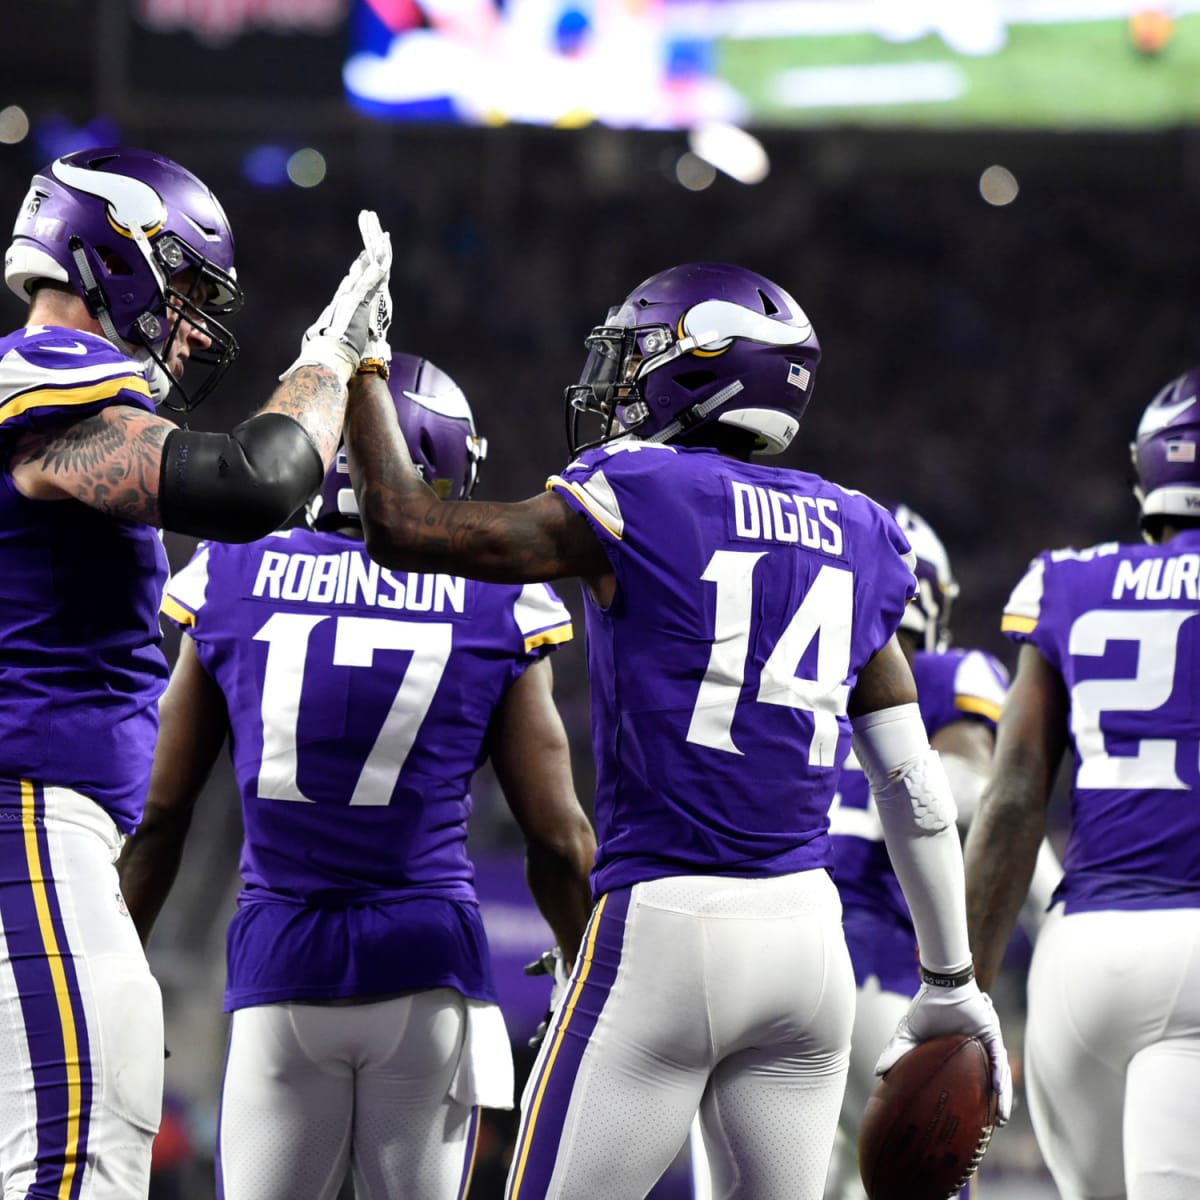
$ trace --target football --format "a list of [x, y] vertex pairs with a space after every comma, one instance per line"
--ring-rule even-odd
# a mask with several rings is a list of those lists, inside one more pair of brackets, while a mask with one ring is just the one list
[[859, 1168], [869, 1200], [947, 1200], [956, 1194], [975, 1171], [989, 1143], [997, 1112], [998, 1098], [992, 1087], [988, 1052], [978, 1039], [962, 1033], [931, 1038], [904, 1055], [878, 1082], [865, 1108], [859, 1138]]

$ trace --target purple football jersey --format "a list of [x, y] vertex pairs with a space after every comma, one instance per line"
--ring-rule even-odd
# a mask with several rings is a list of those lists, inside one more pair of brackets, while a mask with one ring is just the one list
[[[830, 817], [835, 866], [834, 877], [842, 899], [847, 938], [859, 986], [870, 976], [876, 976], [885, 990], [910, 993], [918, 986], [916, 936], [908, 906], [888, 855], [877, 810], [866, 777], [852, 752], [848, 753]], [[953, 649], [939, 653], [916, 652], [913, 665], [921, 715], [930, 739], [942, 728], [960, 720], [979, 720], [994, 730], [1007, 686], [1007, 673], [997, 659], [983, 652]]]
[[131, 832], [140, 820], [157, 731], [157, 702], [167, 680], [167, 666], [160, 650], [159, 601], [168, 566], [159, 534], [148, 526], [117, 520], [75, 501], [33, 501], [20, 494], [6, 466], [14, 441], [24, 432], [64, 425], [115, 404], [153, 411], [149, 388], [138, 366], [98, 336], [74, 330], [33, 325], [0, 339], [0, 452], [6, 468], [0, 473], [0, 729], [0, 777], [75, 789], [103, 806], [124, 832]]
[[1075, 759], [1070, 828], [1064, 859], [1064, 875], [1054, 897], [1065, 901], [1067, 911], [1192, 907], [1200, 904], [1200, 709], [1200, 618], [1200, 532], [1187, 530], [1161, 546], [1108, 543], [1080, 551], [1062, 550], [1040, 554], [1015, 588], [1005, 608], [1002, 627], [1013, 640], [1031, 642], [1060, 675], [1069, 698], [1070, 742]]
[[609, 556], [617, 587], [609, 609], [587, 601], [588, 652], [597, 783], [595, 806], [599, 850], [593, 884], [596, 895], [646, 879], [682, 874], [771, 875], [829, 866], [828, 812], [850, 732], [845, 706], [860, 669], [892, 636], [915, 586], [910, 548], [890, 515], [869, 499], [803, 472], [731, 460], [716, 453], [630, 440], [586, 452], [547, 484], [586, 517]]
[[454, 577], [393, 572], [369, 560], [360, 538], [294, 529], [246, 546], [204, 545], [168, 586], [162, 610], [191, 633], [201, 664], [225, 694], [245, 830], [241, 864], [244, 886], [230, 932], [226, 1009], [281, 1000], [364, 996], [445, 985], [481, 999], [495, 999], [466, 846], [471, 778], [486, 758], [488, 722], [507, 688], [534, 661], [571, 635], [570, 615], [549, 587], [486, 584]]

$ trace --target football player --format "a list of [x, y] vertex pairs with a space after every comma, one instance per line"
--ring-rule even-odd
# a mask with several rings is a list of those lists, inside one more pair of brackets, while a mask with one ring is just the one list
[[1017, 671], [999, 722], [993, 774], [967, 839], [968, 904], [973, 952], [981, 980], [993, 980], [1034, 865], [1055, 775], [1068, 745], [1074, 762], [1071, 816], [1062, 877], [1030, 963], [1024, 1054], [1030, 1113], [1043, 1155], [1064, 1200], [1100, 1197], [1179, 1200], [1200, 1195], [1200, 1089], [1200, 810], [1194, 801], [1200, 785], [1200, 584], [1200, 368], [1169, 382], [1146, 407], [1131, 447], [1144, 544], [1108, 544], [1040, 553], [1011, 594], [1001, 626], [1020, 646]]
[[[564, 730], [552, 697], [549, 653], [572, 635], [569, 614], [547, 584], [505, 585], [381, 569], [367, 558], [344, 457], [339, 455], [309, 511], [311, 530], [292, 529], [244, 546], [204, 545], [169, 585], [162, 609], [187, 633], [162, 704], [162, 724], [143, 824], [124, 849], [120, 867], [125, 900], [144, 941], [174, 880], [194, 804], [228, 733], [243, 807], [242, 892], [229, 932], [225, 1009], [233, 1012], [218, 1136], [219, 1194], [246, 1200], [333, 1200], [351, 1165], [359, 1198], [461, 1198], [470, 1176], [479, 1106], [513, 1107], [512, 1053], [496, 997], [466, 844], [472, 775], [488, 756], [526, 839], [528, 884], [572, 963], [591, 907], [588, 875], [596, 848], [591, 826], [575, 797]], [[420, 475], [441, 495], [468, 499], [484, 449], [462, 391], [431, 362], [401, 353], [390, 364], [390, 394]]]
[[[391, 245], [372, 217], [363, 227], [369, 243], [304, 341], [300, 356], [265, 407], [229, 434], [186, 431], [156, 412], [158, 402], [182, 409], [196, 404], [232, 362], [238, 345], [223, 320], [241, 305], [230, 226], [216, 198], [198, 178], [168, 158], [132, 148], [86, 150], [56, 160], [32, 178], [5, 257], [6, 283], [29, 305], [26, 325], [0, 339], [0, 822], [0, 991], [6, 1016], [0, 1027], [0, 1176], [5, 1194], [127, 1199], [147, 1194], [150, 1150], [162, 1107], [161, 998], [119, 894], [113, 861], [122, 839], [140, 821], [167, 667], [159, 648], [158, 606], [168, 567], [158, 528], [232, 540], [256, 539], [282, 522], [316, 489], [336, 449], [348, 379], [366, 343], [369, 307], [387, 273]], [[184, 385], [184, 367], [199, 359], [212, 368], [196, 386]]]
[[911, 550], [891, 515], [865, 497], [805, 473], [751, 462], [754, 451], [781, 452], [792, 442], [811, 392], [820, 351], [811, 323], [789, 293], [752, 271], [726, 264], [693, 264], [666, 269], [643, 282], [590, 335], [582, 379], [566, 391], [571, 462], [539, 497], [515, 504], [444, 504], [413, 474], [386, 390], [369, 379], [354, 389], [346, 413], [350, 464], [370, 555], [384, 565], [522, 583], [575, 575], [585, 583], [597, 796], [596, 904], [582, 949], [523, 1096], [521, 1127], [507, 1186], [509, 1200], [549, 1197], [643, 1197], [681, 1149], [698, 1110], [718, 1195], [819, 1197], [824, 1184], [847, 1070], [854, 984], [829, 867], [828, 811], [853, 723], [857, 754], [877, 790], [881, 820], [917, 926], [925, 981], [881, 1063], [884, 1067], [921, 1039], [957, 1029], [979, 1034], [989, 1046], [1006, 1116], [1010, 1086], [995, 1014], [973, 978], [966, 935], [961, 857], [950, 792], [921, 724], [911, 672], [894, 636], [914, 585]]
[[[831, 1200], [866, 1200], [857, 1162], [858, 1133], [866, 1105], [875, 1084], [874, 1065], [920, 984], [914, 927], [883, 841], [883, 833], [863, 771], [851, 751], [845, 762], [831, 813], [835, 881], [842, 900], [844, 925], [856, 978], [857, 996], [849, 1075], [826, 1196]], [[917, 592], [901, 620], [898, 639], [913, 672], [925, 727], [950, 781], [960, 832], [965, 833], [990, 770], [994, 733], [1008, 681], [1006, 669], [988, 652], [951, 648], [950, 613], [959, 588], [943, 543], [926, 520], [902, 503], [891, 510], [916, 555]], [[1031, 934], [1035, 932], [1060, 874], [1052, 848], [1044, 844], [1025, 910]]]

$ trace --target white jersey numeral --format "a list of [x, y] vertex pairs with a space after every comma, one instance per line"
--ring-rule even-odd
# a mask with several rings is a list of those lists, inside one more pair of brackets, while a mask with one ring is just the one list
[[376, 650], [411, 650], [412, 658], [399, 683], [379, 733], [360, 772], [350, 800], [351, 805], [387, 805], [444, 673], [452, 649], [452, 624], [405, 622], [382, 618], [275, 613], [253, 637], [268, 644], [261, 703], [263, 746], [257, 793], [264, 799], [312, 802], [299, 787], [297, 736], [300, 701], [311, 633], [322, 621], [336, 620], [332, 662], [334, 666], [372, 668]]
[[1151, 712], [1166, 703], [1173, 692], [1179, 634], [1184, 621], [1196, 614], [1194, 610], [1131, 611], [1106, 609], [1087, 612], [1074, 621], [1069, 634], [1068, 651], [1073, 656], [1103, 656], [1110, 641], [1137, 643], [1136, 671], [1132, 678], [1093, 678], [1075, 684], [1070, 691], [1071, 727], [1080, 760], [1075, 786], [1082, 789], [1157, 789], [1180, 790], [1186, 787], [1175, 770], [1177, 742], [1169, 738], [1142, 738], [1134, 755], [1108, 755], [1100, 719], [1105, 712]]
[[[848, 570], [824, 564], [762, 668], [756, 700], [814, 713], [814, 726], [808, 757], [813, 766], [834, 766], [838, 734], [837, 717], [846, 713], [849, 691], [846, 679], [850, 669], [853, 578]], [[719, 551], [715, 551], [700, 579], [716, 584], [716, 609], [710, 656], [691, 717], [686, 741], [735, 754], [743, 754], [732, 739], [732, 723], [745, 678], [753, 611], [753, 572], [765, 552]], [[797, 678], [798, 665], [814, 639], [818, 639], [816, 678]]]

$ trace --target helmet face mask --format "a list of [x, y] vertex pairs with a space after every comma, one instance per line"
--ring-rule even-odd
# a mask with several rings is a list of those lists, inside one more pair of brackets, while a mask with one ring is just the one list
[[[446, 373], [427, 360], [410, 354], [393, 354], [388, 381], [399, 425], [417, 472], [441, 499], [468, 500], [478, 481], [479, 465], [487, 456], [487, 441], [476, 434], [473, 417], [464, 393]], [[350, 479], [345, 451], [340, 448], [318, 492], [305, 510], [310, 528], [321, 530], [359, 522], [359, 514]]]
[[568, 446], [572, 455], [628, 434], [648, 441], [671, 442], [701, 425], [715, 422], [738, 426], [754, 434], [759, 451], [778, 454], [792, 441], [810, 396], [820, 351], [811, 323], [790, 295], [763, 277], [735, 265], [703, 263], [672, 268], [646, 280], [585, 339], [588, 355], [579, 381], [565, 390]]
[[917, 560], [914, 572], [917, 582], [917, 593], [905, 609], [900, 628], [916, 635], [924, 651], [934, 653], [944, 652], [951, 643], [950, 617], [954, 601], [959, 593], [959, 586], [953, 574], [948, 555], [943, 544], [928, 522], [905, 504], [891, 506], [890, 510], [908, 540]]
[[1200, 519], [1200, 368], [1195, 368], [1174, 379], [1157, 393], [1143, 412], [1130, 452], [1135, 476], [1133, 491], [1138, 502], [1143, 525], [1176, 518]]
[[[200, 180], [170, 159], [139, 149], [99, 147], [59, 158], [35, 176], [15, 224], [5, 263], [6, 280], [13, 292], [28, 300], [33, 282], [42, 278], [68, 287], [81, 298], [109, 341], [129, 356], [154, 365], [166, 406], [185, 412], [210, 393], [236, 356], [239, 344], [220, 318], [238, 310], [244, 297], [235, 277], [233, 236], [219, 202]], [[208, 366], [205, 376], [188, 390], [172, 378], [168, 365], [175, 339], [186, 339], [190, 328], [199, 328], [211, 344], [205, 349], [189, 346], [191, 362]]]

